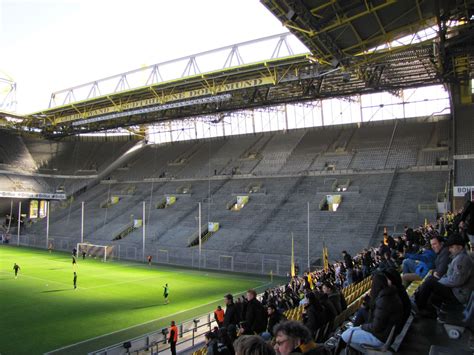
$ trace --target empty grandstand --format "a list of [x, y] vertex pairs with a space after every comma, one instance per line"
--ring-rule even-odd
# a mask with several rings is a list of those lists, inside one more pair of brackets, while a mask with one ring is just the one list
[[[265, 289], [294, 274], [295, 268], [323, 279], [326, 272], [337, 287], [350, 286], [342, 292], [350, 299], [348, 311], [339, 312], [337, 322], [328, 322], [311, 338], [324, 343], [363, 302], [364, 294], [371, 286], [371, 276], [363, 275], [358, 286], [351, 286], [352, 276], [337, 277], [336, 269], [353, 271], [341, 251], [354, 255], [368, 249], [378, 256], [373, 269], [387, 261], [382, 251], [389, 238], [407, 236], [408, 227], [428, 234], [448, 221], [449, 211], [462, 210], [467, 194], [474, 198], [473, 1], [351, 1], [312, 1], [261, 0], [264, 6], [290, 31], [168, 61], [54, 92], [47, 109], [24, 115], [0, 112], [0, 214], [5, 217], [0, 228], [1, 243], [58, 252], [73, 252], [73, 265], [80, 256], [103, 259], [103, 255], [74, 255], [77, 245], [101, 246], [108, 260], [183, 268], [178, 273], [220, 278], [242, 277], [242, 287]], [[110, 325], [110, 335], [125, 328], [120, 336], [92, 341], [106, 332], [87, 333], [87, 338], [68, 338], [52, 341], [42, 350], [52, 353], [77, 353], [114, 354], [134, 346], [139, 354], [169, 351], [158, 347], [167, 335], [143, 326], [149, 322], [164, 328], [163, 318], [138, 315], [140, 330], [125, 331], [134, 325], [121, 321], [119, 330]], [[184, 323], [187, 347], [196, 351], [194, 342], [199, 320], [211, 329], [211, 315]], [[216, 303], [209, 293], [200, 305], [186, 304], [187, 320], [204, 313], [202, 306]], [[257, 59], [244, 60], [241, 53], [273, 48]], [[287, 318], [300, 319], [302, 309], [287, 307]], [[213, 66], [222, 53], [227, 58], [221, 66]], [[393, 349], [395, 326], [386, 343]], [[405, 335], [397, 328], [398, 341], [396, 352]], [[165, 70], [171, 66], [178, 68], [173, 75]], [[118, 344], [139, 335], [132, 343]], [[139, 304], [137, 309], [157, 306]], [[395, 252], [410, 254], [402, 247]], [[363, 264], [362, 253], [355, 261]]]

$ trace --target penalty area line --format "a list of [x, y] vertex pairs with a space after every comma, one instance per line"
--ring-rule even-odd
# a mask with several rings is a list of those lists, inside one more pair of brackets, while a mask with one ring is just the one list
[[[78, 342], [59, 348], [50, 351], [43, 354], [44, 355], [48, 355], [70, 348], [86, 343], [102, 338], [118, 333], [132, 329], [168, 318], [199, 308], [207, 306], [217, 302], [223, 298], [219, 298], [208, 303], [177, 312], [163, 317], [158, 318], [138, 324], [104, 334]], [[269, 282], [258, 286], [258, 288], [266, 287], [272, 284]], [[246, 290], [235, 292], [235, 294], [243, 294]], [[115, 344], [111, 344], [111, 346]]]

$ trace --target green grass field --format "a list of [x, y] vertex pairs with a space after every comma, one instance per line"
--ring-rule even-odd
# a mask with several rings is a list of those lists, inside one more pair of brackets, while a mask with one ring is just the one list
[[[78, 260], [78, 290], [73, 290], [73, 272], [70, 254], [55, 252], [51, 254], [44, 250], [0, 246], [0, 353], [4, 355], [13, 354], [39, 354], [80, 342], [75, 346], [55, 353], [82, 354], [167, 326], [170, 320], [182, 321], [207, 312], [223, 302], [223, 295], [229, 292], [236, 294], [250, 288], [263, 288], [269, 286], [269, 278], [248, 275], [232, 274], [176, 268], [158, 265], [149, 266], [140, 263], [114, 262], [104, 263], [95, 259]], [[164, 306], [162, 286], [167, 282], [170, 288], [170, 304]], [[18, 278], [14, 279], [13, 262], [20, 264], [21, 270]], [[84, 341], [96, 337], [100, 337], [90, 341]]]

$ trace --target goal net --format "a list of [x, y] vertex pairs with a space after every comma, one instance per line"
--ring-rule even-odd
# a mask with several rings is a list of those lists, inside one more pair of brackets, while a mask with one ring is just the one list
[[77, 243], [77, 257], [79, 260], [83, 258], [85, 252], [85, 257], [88, 258], [102, 259], [105, 262], [113, 256], [113, 246], [98, 245], [87, 243]]

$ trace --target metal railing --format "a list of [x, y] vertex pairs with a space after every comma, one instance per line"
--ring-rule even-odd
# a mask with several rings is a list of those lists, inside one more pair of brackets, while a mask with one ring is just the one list
[[51, 108], [114, 93], [122, 92], [141, 87], [145, 87], [188, 77], [249, 64], [302, 54], [310, 54], [307, 49], [291, 32], [286, 32], [253, 40], [247, 41], [170, 60], [100, 79], [80, 85], [58, 91], [52, 93], [49, 106]]
[[[166, 327], [157, 331], [151, 332], [141, 336], [122, 342], [88, 353], [88, 355], [104, 355], [139, 354], [146, 351], [152, 354], [159, 354], [171, 349], [167, 342], [168, 330]], [[181, 350], [193, 347], [201, 342], [207, 332], [212, 330], [213, 316], [212, 312], [186, 321], [178, 325], [179, 332], [179, 336], [177, 344], [177, 348]], [[124, 347], [128, 344], [131, 347]]]

